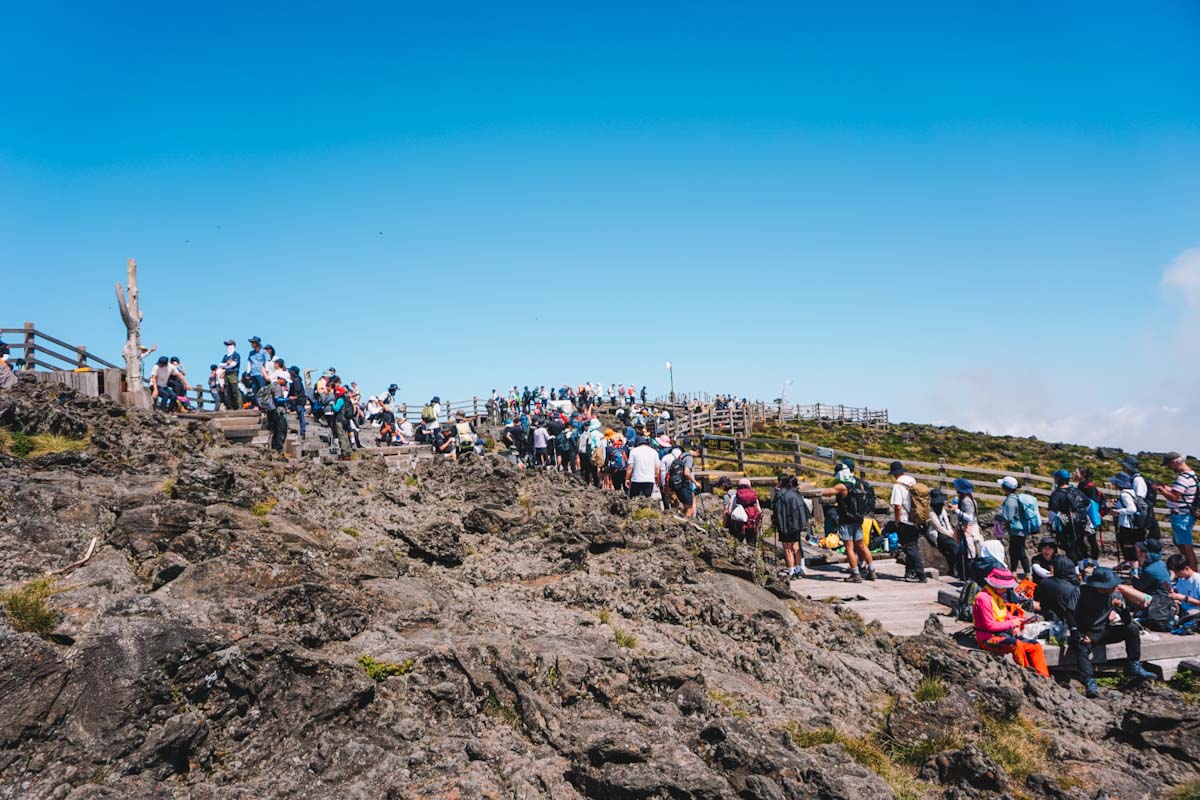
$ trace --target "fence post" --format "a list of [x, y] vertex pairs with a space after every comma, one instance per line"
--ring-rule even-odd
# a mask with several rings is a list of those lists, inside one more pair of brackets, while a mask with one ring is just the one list
[[745, 468], [744, 461], [744, 440], [740, 437], [736, 438], [738, 472], [744, 472]]
[[1031, 472], [1030, 468], [1027, 466], [1023, 468], [1023, 476], [1022, 489], [1028, 486], [1030, 482], [1030, 478]]
[[701, 469], [706, 469], [706, 447], [705, 442], [706, 438], [706, 434], [700, 434], [699, 439], [699, 451], [700, 455]]
[[472, 398], [472, 406], [473, 410], [472, 417], [474, 420], [478, 420], [479, 416], [478, 409], [478, 398], [474, 396]]
[[23, 369], [31, 372], [34, 368], [35, 337], [34, 330], [34, 323], [30, 322], [25, 322], [23, 326], [24, 330], [24, 364]]
[[947, 482], [947, 478], [944, 457], [939, 457], [939, 469], [940, 483], [942, 488], [945, 488]]
[[799, 434], [793, 434], [795, 452], [794, 459], [794, 474], [798, 477], [801, 471], [802, 464], [801, 457], [801, 448]]
[[77, 358], [76, 362], [78, 368], [86, 368], [87, 347], [83, 345], [76, 345]]

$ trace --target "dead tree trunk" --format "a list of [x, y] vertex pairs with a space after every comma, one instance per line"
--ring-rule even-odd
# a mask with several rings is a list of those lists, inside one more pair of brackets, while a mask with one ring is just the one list
[[127, 340], [123, 349], [125, 364], [126, 391], [122, 393], [122, 401], [127, 405], [149, 407], [149, 398], [143, 388], [143, 354], [140, 335], [140, 327], [143, 316], [139, 308], [136, 263], [135, 259], [127, 259], [128, 297], [121, 283], [116, 282], [116, 292], [121, 316], [127, 331]]

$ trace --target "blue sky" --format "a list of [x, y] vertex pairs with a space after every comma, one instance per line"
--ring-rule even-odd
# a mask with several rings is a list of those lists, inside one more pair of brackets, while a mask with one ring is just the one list
[[0, 327], [31, 319], [46, 331], [117, 359], [123, 336], [111, 290], [128, 256], [139, 259], [147, 340], [184, 359], [194, 375], [216, 358], [223, 338], [262, 335], [288, 360], [358, 378], [370, 390], [396, 380], [407, 398], [464, 397], [512, 382], [630, 381], [666, 392], [666, 359], [675, 362], [676, 387], [773, 398], [789, 378], [794, 399], [890, 407], [897, 418], [1127, 447], [1200, 449], [1195, 380], [1179, 369], [1184, 335], [1200, 317], [1200, 254], [1200, 133], [1200, 6], [1163, 4], [859, 4], [840, 11], [794, 4], [611, 4], [592, 12], [555, 4], [447, 8], [392, 4], [332, 14], [326, 4], [92, 5], [46, 3], [7, 10], [0, 53], [0, 259], [6, 275]]

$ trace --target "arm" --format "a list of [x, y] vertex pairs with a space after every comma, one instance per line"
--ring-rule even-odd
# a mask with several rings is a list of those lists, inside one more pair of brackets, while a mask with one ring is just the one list
[[996, 620], [992, 599], [988, 592], [982, 591], [977, 594], [975, 602], [975, 609], [977, 613], [977, 628], [989, 633], [1001, 633], [1008, 632], [1021, 624], [1019, 619], [1011, 615], [1003, 621]]

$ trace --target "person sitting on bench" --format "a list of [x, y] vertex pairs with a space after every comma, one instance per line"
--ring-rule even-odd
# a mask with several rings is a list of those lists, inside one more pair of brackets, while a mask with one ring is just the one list
[[1084, 683], [1086, 697], [1093, 698], [1100, 697], [1100, 689], [1094, 677], [1093, 647], [1117, 643], [1124, 643], [1127, 660], [1126, 674], [1136, 686], [1154, 678], [1141, 664], [1140, 631], [1124, 608], [1115, 607], [1112, 602], [1114, 593], [1121, 584], [1121, 579], [1109, 568], [1097, 567], [1081, 586], [1074, 612], [1068, 616], [1070, 648], [1076, 653], [1079, 678]]
[[1011, 654], [1014, 662], [1024, 668], [1031, 669], [1044, 677], [1050, 677], [1041, 643], [1021, 638], [1019, 634], [1027, 619], [1022, 609], [1005, 601], [1004, 593], [1018, 584], [1008, 569], [996, 568], [986, 577], [984, 590], [975, 597], [973, 619], [977, 641], [983, 651], [1000, 654]]

